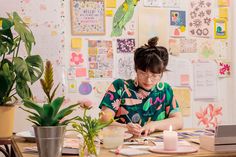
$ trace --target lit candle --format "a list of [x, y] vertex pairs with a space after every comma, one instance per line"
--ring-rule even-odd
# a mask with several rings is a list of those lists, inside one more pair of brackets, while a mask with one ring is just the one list
[[172, 127], [170, 124], [169, 130], [164, 130], [163, 134], [164, 148], [166, 150], [175, 150], [177, 149], [178, 137], [177, 133], [176, 131], [172, 131]]

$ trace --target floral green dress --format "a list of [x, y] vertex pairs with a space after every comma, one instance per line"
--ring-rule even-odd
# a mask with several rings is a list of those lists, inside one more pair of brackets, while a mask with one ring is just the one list
[[105, 94], [100, 104], [99, 108], [102, 108], [103, 105], [111, 109], [115, 112], [115, 119], [117, 119], [117, 122], [124, 123], [130, 123], [131, 121], [134, 123], [139, 123], [142, 127], [149, 121], [157, 121], [162, 120], [169, 117], [170, 114], [177, 112], [179, 112], [179, 106], [175, 98], [174, 99], [173, 91], [170, 85], [166, 83], [160, 84], [155, 85], [150, 91], [148, 91], [140, 87], [135, 85], [134, 80], [127, 80], [117, 79], [110, 85]]

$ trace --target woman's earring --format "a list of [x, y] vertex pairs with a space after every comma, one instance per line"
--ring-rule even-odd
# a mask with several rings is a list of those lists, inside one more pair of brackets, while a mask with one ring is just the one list
[[160, 91], [164, 89], [164, 83], [160, 81], [160, 82], [157, 83], [159, 84], [156, 84], [157, 89]]
[[134, 81], [135, 88], [136, 87], [138, 87], [138, 83], [137, 76]]

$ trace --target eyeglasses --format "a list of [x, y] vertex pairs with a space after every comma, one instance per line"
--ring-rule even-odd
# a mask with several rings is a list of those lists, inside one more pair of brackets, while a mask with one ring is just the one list
[[155, 73], [145, 72], [141, 70], [137, 70], [137, 74], [139, 78], [145, 80], [143, 79], [147, 80], [148, 78], [153, 82], [159, 81], [161, 79], [162, 75], [162, 73], [157, 74]]

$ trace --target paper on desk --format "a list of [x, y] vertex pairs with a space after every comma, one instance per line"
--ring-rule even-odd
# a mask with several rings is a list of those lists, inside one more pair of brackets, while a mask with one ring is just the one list
[[[143, 150], [136, 149], [132, 148], [122, 148], [121, 150], [120, 148], [119, 154], [123, 155], [132, 156], [139, 155], [150, 154], [150, 152]], [[115, 149], [113, 149], [109, 151], [116, 153], [118, 152], [115, 150]]]

